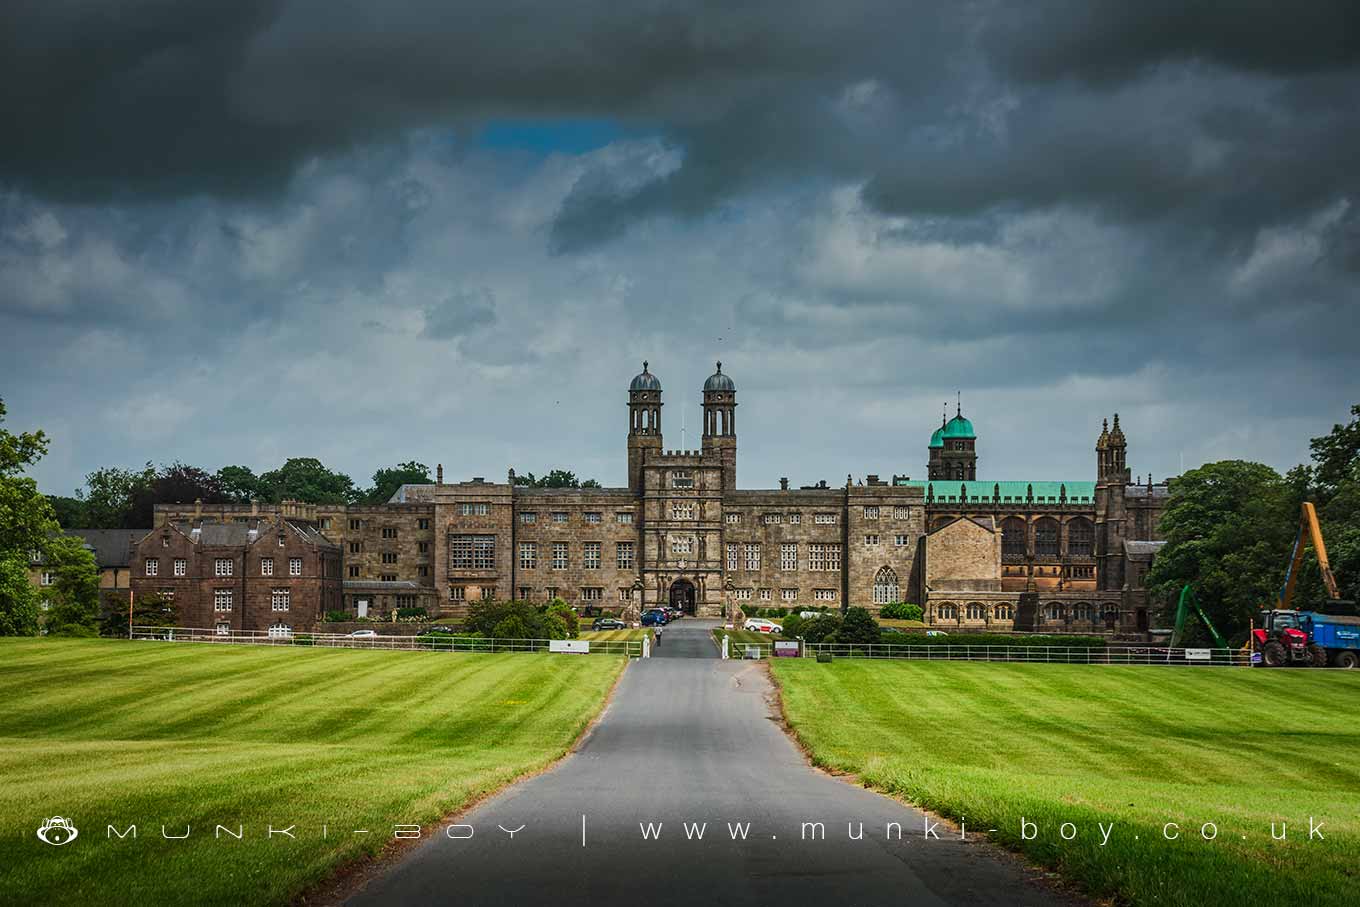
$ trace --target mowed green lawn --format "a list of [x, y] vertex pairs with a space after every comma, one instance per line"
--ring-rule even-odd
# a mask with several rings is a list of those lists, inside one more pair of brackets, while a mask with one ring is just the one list
[[[1141, 905], [1360, 904], [1360, 672], [919, 662], [838, 661], [830, 665], [791, 659], [772, 662], [789, 722], [820, 765], [857, 774], [865, 783], [983, 830], [997, 828], [992, 837], [1079, 881], [1094, 893]], [[1309, 817], [1322, 821], [1325, 840], [1309, 840]], [[1021, 841], [1021, 817], [1038, 828], [1036, 840]], [[1286, 842], [1272, 841], [1271, 823], [1286, 824]], [[1061, 841], [1060, 825], [1074, 824], [1076, 840]], [[1216, 822], [1217, 840], [1203, 840], [1201, 827]], [[1180, 840], [1165, 840], [1163, 828], [1178, 823]], [[1101, 824], [1114, 825], [1108, 845], [1101, 847]]]
[[[621, 657], [361, 651], [98, 640], [0, 640], [0, 903], [280, 904], [349, 860], [377, 851], [393, 840], [394, 824], [429, 824], [475, 798], [562, 756], [596, 714], [627, 660]], [[78, 839], [61, 847], [46, 846], [34, 834], [45, 817], [68, 816], [79, 830]], [[108, 838], [109, 826], [137, 825], [137, 840]], [[243, 840], [213, 837], [217, 823], [233, 830], [245, 825]], [[293, 827], [296, 840], [266, 837], [268, 826]], [[163, 840], [162, 823], [172, 836], [192, 829], [187, 840]]]

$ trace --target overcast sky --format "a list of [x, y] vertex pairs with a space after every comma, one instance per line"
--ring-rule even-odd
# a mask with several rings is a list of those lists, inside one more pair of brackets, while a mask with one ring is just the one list
[[958, 390], [978, 433], [980, 479], [1091, 479], [1101, 418], [1119, 411], [1134, 472], [1164, 477], [1208, 460], [1246, 457], [1287, 469], [1360, 398], [1360, 3], [1147, 1], [989, 2], [631, 2], [178, 0], [17, 0], [0, 8], [0, 337], [0, 387], [12, 430], [43, 427], [53, 448], [35, 474], [46, 491], [70, 494], [92, 468], [152, 461], [273, 468], [290, 456], [314, 456], [366, 483], [376, 467], [410, 459], [444, 464], [448, 479], [565, 467], [612, 485], [625, 482], [626, 387], [645, 358], [663, 382], [666, 447], [699, 446], [700, 386], [718, 358], [738, 388], [741, 487], [925, 471], [926, 442]]

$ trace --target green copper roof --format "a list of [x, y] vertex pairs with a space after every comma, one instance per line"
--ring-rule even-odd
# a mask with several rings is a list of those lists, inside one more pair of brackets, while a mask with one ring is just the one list
[[960, 414], [951, 419], [943, 429], [943, 438], [974, 439], [975, 435], [972, 423]]
[[928, 447], [931, 448], [941, 448], [944, 446], [943, 437], [943, 427], [935, 430], [931, 437]]
[[1093, 503], [1095, 487], [1094, 481], [1009, 481], [899, 480], [896, 485], [922, 488], [928, 495], [933, 491], [935, 501], [963, 503], [991, 503], [995, 494], [999, 495], [1001, 503], [1025, 503], [1032, 492], [1034, 503], [1057, 503], [1064, 488], [1068, 503]]

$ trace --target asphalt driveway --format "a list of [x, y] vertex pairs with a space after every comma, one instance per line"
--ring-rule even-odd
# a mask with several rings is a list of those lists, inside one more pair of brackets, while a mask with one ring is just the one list
[[937, 826], [938, 839], [925, 837], [925, 817], [897, 802], [813, 770], [771, 717], [771, 684], [758, 663], [717, 660], [708, 622], [686, 619], [666, 630], [657, 657], [630, 664], [606, 713], [577, 751], [550, 771], [506, 790], [461, 818], [461, 826], [426, 840], [398, 865], [349, 899], [348, 904], [512, 904], [593, 905], [772, 904], [1046, 905], [1072, 902], [1035, 881], [1016, 861]]

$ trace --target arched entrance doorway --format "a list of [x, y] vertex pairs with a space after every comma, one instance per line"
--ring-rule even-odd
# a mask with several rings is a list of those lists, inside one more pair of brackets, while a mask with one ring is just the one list
[[687, 615], [694, 615], [696, 611], [696, 592], [694, 584], [687, 580], [681, 579], [675, 581], [670, 588], [669, 597], [670, 605], [680, 610]]

